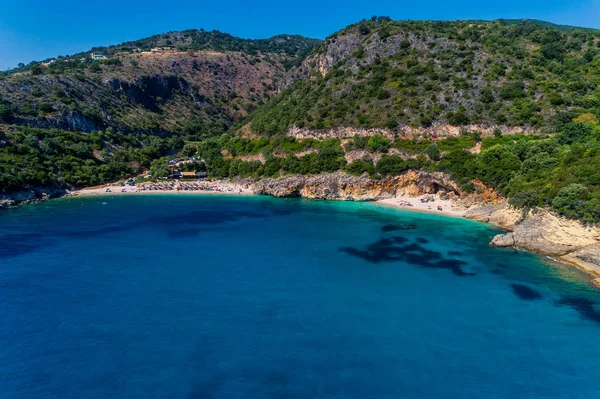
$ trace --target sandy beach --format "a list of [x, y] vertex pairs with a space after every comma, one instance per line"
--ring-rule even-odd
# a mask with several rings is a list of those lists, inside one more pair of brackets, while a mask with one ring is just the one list
[[75, 196], [106, 195], [156, 194], [214, 194], [212, 195], [225, 194], [232, 195], [236, 194], [241, 195], [248, 195], [253, 194], [253, 190], [238, 184], [220, 181], [210, 182], [206, 181], [200, 182], [190, 182], [166, 181], [154, 183], [153, 182], [145, 183], [140, 183], [132, 186], [108, 185], [83, 189], [72, 192], [70, 195]]
[[[399, 197], [380, 200], [376, 202], [379, 204], [406, 210], [424, 212], [449, 216], [460, 217], [464, 217], [465, 211], [454, 208], [454, 200], [443, 200], [438, 197], [440, 196], [434, 195], [432, 201], [422, 203], [420, 200], [421, 197]], [[441, 210], [437, 209], [441, 206]]]
[[[141, 183], [131, 186], [107, 185], [82, 189], [73, 192], [69, 195], [76, 196], [105, 195], [157, 194], [237, 194], [250, 195], [254, 194], [253, 190], [247, 186], [229, 182], [219, 181], [185, 182], [175, 181], [167, 181], [163, 182], [151, 182]], [[377, 204], [412, 211], [424, 212], [449, 216], [462, 217], [465, 211], [454, 208], [454, 200], [443, 200], [436, 196], [426, 196], [432, 199], [428, 202], [421, 202], [419, 197], [398, 197], [376, 201]]]

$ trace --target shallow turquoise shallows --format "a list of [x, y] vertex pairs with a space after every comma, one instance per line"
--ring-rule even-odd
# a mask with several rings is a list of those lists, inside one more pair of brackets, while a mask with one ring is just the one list
[[254, 197], [185, 195], [140, 195], [128, 197], [69, 198], [0, 212], [0, 398], [461, 398], [600, 398], [600, 296], [579, 272], [552, 264], [530, 253], [488, 247], [489, 239], [499, 232], [486, 225], [466, 220], [380, 208], [373, 204]]

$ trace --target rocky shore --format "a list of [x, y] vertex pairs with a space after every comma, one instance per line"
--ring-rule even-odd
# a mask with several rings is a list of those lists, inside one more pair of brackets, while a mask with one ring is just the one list
[[548, 255], [576, 266], [590, 275], [594, 285], [600, 288], [600, 229], [596, 226], [587, 226], [578, 221], [560, 217], [548, 210], [539, 208], [522, 211], [510, 207], [505, 203], [470, 208], [465, 212], [465, 217], [494, 224], [507, 230], [507, 233], [495, 236], [490, 244], [499, 247], [512, 247]]
[[16, 206], [41, 202], [50, 199], [64, 196], [70, 192], [67, 189], [58, 187], [38, 187], [9, 193], [4, 193], [0, 192], [0, 209]]
[[[367, 176], [354, 176], [341, 172], [311, 176], [294, 175], [281, 178], [268, 178], [253, 182], [250, 178], [233, 182], [210, 182], [218, 185], [235, 186], [235, 192], [282, 197], [297, 197], [326, 200], [377, 201], [391, 205], [399, 199], [414, 198], [433, 194], [439, 199], [451, 204], [452, 212], [440, 213], [459, 215], [470, 219], [497, 225], [508, 232], [495, 236], [489, 245], [517, 248], [551, 256], [556, 259], [573, 265], [589, 274], [593, 284], [600, 288], [600, 227], [587, 226], [577, 221], [560, 217], [546, 209], [519, 210], [511, 207], [504, 200], [488, 190], [479, 190], [481, 194], [466, 194], [447, 174], [409, 171], [402, 175], [374, 181]], [[6, 194], [0, 194], [0, 208], [39, 202], [69, 194], [69, 190], [58, 187], [42, 187]], [[104, 194], [107, 186], [73, 193], [80, 195], [85, 192]], [[119, 193], [122, 188], [115, 186], [110, 193]], [[171, 192], [194, 192], [194, 190], [172, 190]], [[125, 192], [138, 192], [136, 188]]]
[[500, 247], [512, 247], [548, 255], [577, 267], [590, 275], [594, 285], [600, 288], [600, 228], [584, 225], [577, 221], [560, 217], [545, 209], [520, 210], [510, 207], [506, 202], [498, 197], [482, 195], [466, 194], [445, 174], [410, 171], [400, 176], [374, 181], [365, 176], [357, 177], [340, 172], [315, 176], [292, 176], [276, 179], [264, 179], [254, 183], [253, 190], [255, 194], [279, 197], [299, 197], [329, 200], [376, 201], [404, 197], [417, 197], [427, 194], [435, 194], [442, 198], [453, 199], [456, 207], [464, 210], [463, 216], [470, 219], [493, 224], [507, 230], [507, 233], [497, 235], [489, 245]]

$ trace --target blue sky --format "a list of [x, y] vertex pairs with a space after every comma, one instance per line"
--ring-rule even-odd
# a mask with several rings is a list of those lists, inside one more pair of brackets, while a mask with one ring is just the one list
[[349, 24], [374, 15], [387, 15], [395, 19], [433, 19], [440, 20], [518, 18], [535, 18], [563, 24], [600, 28], [600, 0], [511, 0], [493, 1], [471, 0], [325, 0], [275, 1], [229, 0], [225, 1], [179, 0], [1, 0], [0, 13], [0, 71], [22, 62], [28, 62], [87, 50], [94, 46], [115, 44], [173, 30], [196, 28], [217, 29], [244, 38], [262, 38], [281, 33], [289, 33], [322, 38]]

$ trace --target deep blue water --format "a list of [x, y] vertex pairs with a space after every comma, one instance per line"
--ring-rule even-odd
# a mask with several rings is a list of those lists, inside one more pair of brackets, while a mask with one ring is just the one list
[[555, 398], [599, 398], [600, 296], [579, 272], [543, 262], [541, 258], [528, 253], [487, 247], [496, 230], [472, 221], [379, 208], [372, 204], [275, 199], [262, 197], [162, 196], [149, 196], [64, 199], [0, 212], [0, 398]]

